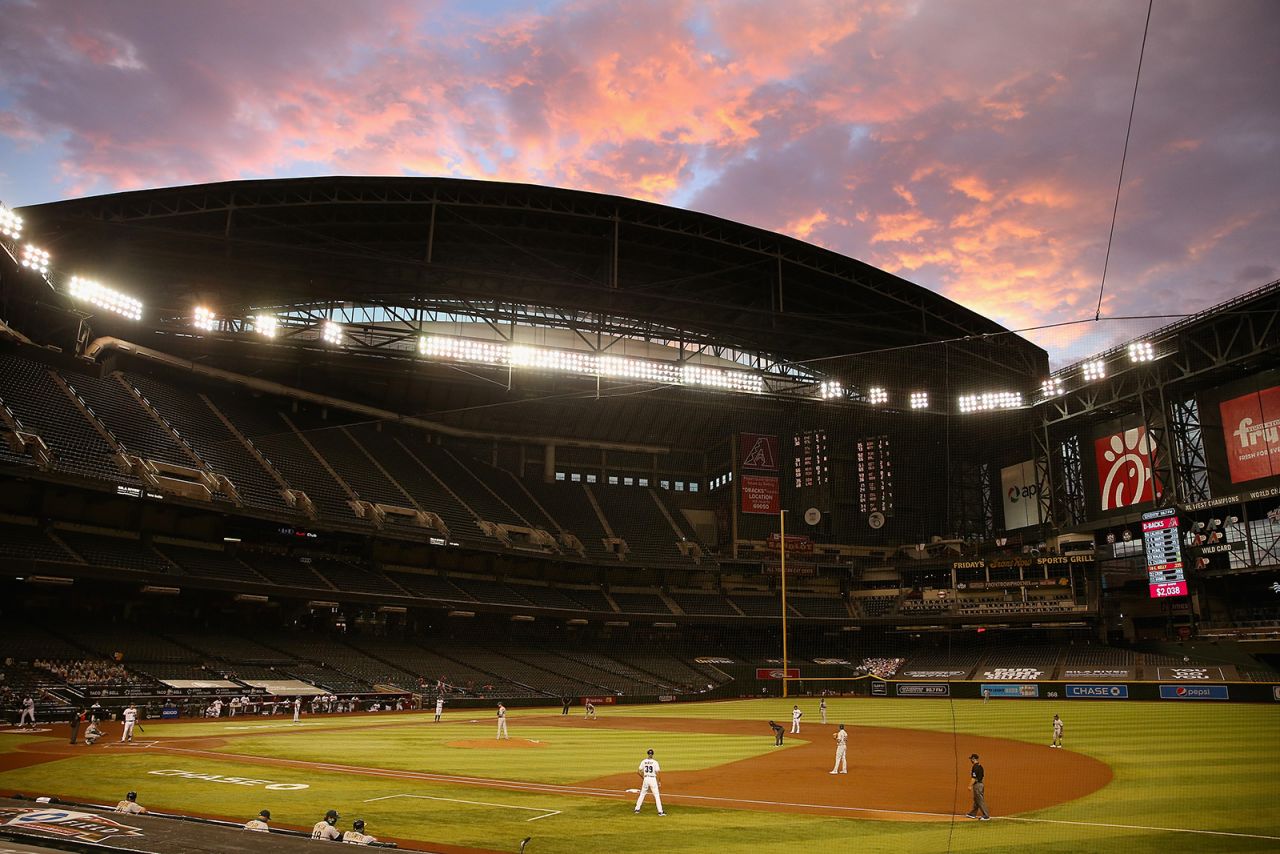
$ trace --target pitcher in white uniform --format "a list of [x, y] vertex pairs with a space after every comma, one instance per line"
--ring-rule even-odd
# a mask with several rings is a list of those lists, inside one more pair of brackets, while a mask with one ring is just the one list
[[497, 715], [498, 722], [496, 739], [501, 739], [505, 738], [509, 740], [509, 735], [507, 729], [507, 712], [505, 707], [501, 702], [498, 706]]
[[847, 774], [847, 745], [848, 735], [843, 724], [839, 724], [837, 732], [833, 734], [837, 744], [835, 758], [835, 765], [830, 773], [833, 775], [839, 773]]
[[660, 764], [654, 759], [654, 750], [650, 748], [647, 752], [647, 758], [642, 761], [638, 768], [638, 774], [642, 778], [642, 782], [635, 808], [635, 813], [639, 814], [647, 792], [651, 791], [660, 817], [665, 815], [662, 804], [659, 789]]
[[792, 723], [791, 734], [800, 734], [800, 721], [803, 714], [798, 706], [793, 706], [792, 719]]

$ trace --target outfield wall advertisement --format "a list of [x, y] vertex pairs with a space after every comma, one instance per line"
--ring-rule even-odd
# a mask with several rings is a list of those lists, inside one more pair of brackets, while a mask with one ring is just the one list
[[981, 689], [984, 697], [997, 698], [1039, 698], [1039, 686], [1035, 684], [1019, 684], [997, 683], [995, 684], [982, 684]]
[[1160, 685], [1159, 689], [1161, 699], [1186, 700], [1230, 700], [1229, 686], [1225, 685]]
[[1129, 694], [1127, 685], [1083, 685], [1067, 684], [1064, 689], [1064, 696], [1068, 698], [1113, 699], [1128, 699]]

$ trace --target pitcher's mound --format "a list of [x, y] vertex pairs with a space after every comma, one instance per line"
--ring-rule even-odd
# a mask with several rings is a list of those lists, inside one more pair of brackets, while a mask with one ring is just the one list
[[520, 739], [469, 739], [446, 742], [445, 747], [472, 749], [516, 749], [545, 747], [544, 743], [536, 740]]

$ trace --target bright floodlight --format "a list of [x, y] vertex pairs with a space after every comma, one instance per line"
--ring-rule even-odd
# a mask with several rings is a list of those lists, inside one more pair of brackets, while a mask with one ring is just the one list
[[626, 356], [603, 355], [585, 351], [553, 349], [513, 343], [429, 335], [420, 338], [418, 344], [419, 354], [425, 357], [447, 361], [475, 363], [516, 368], [527, 368], [573, 374], [712, 388], [743, 393], [760, 394], [764, 389], [764, 379], [755, 373], [660, 360], [643, 359]]
[[910, 393], [909, 401], [911, 409], [921, 409], [928, 408], [929, 404], [929, 396], [927, 392], [923, 391], [914, 391]]
[[142, 312], [142, 302], [112, 289], [103, 286], [98, 282], [74, 275], [70, 281], [70, 293], [73, 298], [89, 303], [109, 312], [115, 313], [133, 320], [140, 320]]
[[48, 252], [27, 243], [22, 250], [21, 265], [34, 271], [42, 276], [47, 276], [49, 271], [50, 256]]
[[265, 337], [272, 338], [276, 336], [278, 325], [277, 319], [271, 315], [257, 315], [253, 319], [254, 330]]
[[819, 393], [821, 398], [825, 400], [842, 398], [844, 395], [844, 390], [842, 384], [837, 381], [827, 381], [821, 383]]
[[1019, 408], [1023, 405], [1022, 394], [1018, 392], [990, 392], [982, 394], [965, 395], [958, 397], [958, 406], [961, 413], [966, 413]]
[[322, 327], [321, 333], [321, 337], [324, 342], [329, 344], [338, 345], [342, 343], [343, 337], [342, 326], [332, 321], [325, 321]]
[[1131, 361], [1137, 363], [1153, 361], [1155, 357], [1154, 348], [1152, 342], [1135, 342], [1128, 345], [1128, 354]]
[[193, 325], [196, 329], [204, 331], [213, 331], [217, 321], [216, 315], [209, 309], [200, 305], [194, 310]]
[[19, 240], [23, 227], [23, 219], [6, 207], [0, 204], [0, 235], [15, 240]]
[[1047, 398], [1055, 397], [1062, 394], [1064, 390], [1064, 382], [1059, 378], [1051, 377], [1044, 380], [1041, 387], [1043, 395]]
[[872, 404], [883, 404], [888, 402], [888, 392], [882, 387], [871, 387], [868, 392], [868, 401]]
[[1104, 362], [1100, 360], [1089, 361], [1083, 364], [1083, 378], [1087, 382], [1106, 378], [1106, 367]]

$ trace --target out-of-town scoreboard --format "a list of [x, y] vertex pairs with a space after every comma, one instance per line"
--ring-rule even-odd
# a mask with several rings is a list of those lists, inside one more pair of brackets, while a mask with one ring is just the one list
[[1142, 517], [1142, 527], [1149, 582], [1150, 598], [1164, 598], [1187, 595], [1188, 591], [1184, 573], [1184, 566], [1179, 531], [1179, 522], [1175, 509], [1170, 508], [1144, 513]]

